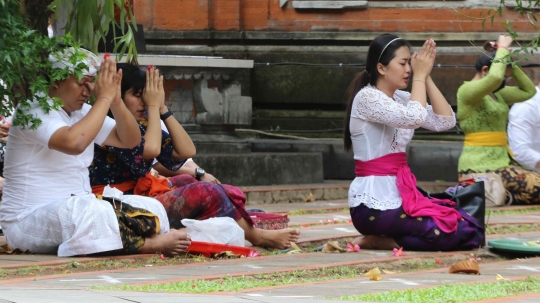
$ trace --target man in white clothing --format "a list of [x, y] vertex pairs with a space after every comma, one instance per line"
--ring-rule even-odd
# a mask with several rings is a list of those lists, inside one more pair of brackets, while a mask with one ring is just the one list
[[[124, 148], [130, 148], [138, 144], [141, 139], [137, 123], [120, 98], [121, 71], [116, 72], [116, 62], [107, 58], [101, 66], [96, 84], [94, 78], [100, 66], [101, 60], [87, 50], [70, 48], [57, 55], [49, 56], [54, 68], [76, 70], [67, 58], [76, 52], [83, 54], [82, 62], [87, 66], [80, 80], [71, 74], [67, 79], [55, 82], [48, 91], [48, 96], [58, 98], [63, 104], [61, 110], [46, 112], [35, 101], [25, 111], [40, 118], [42, 122], [36, 130], [13, 125], [9, 130], [9, 142], [6, 154], [4, 173], [6, 179], [0, 211], [0, 222], [9, 247], [38, 253], [47, 253], [69, 256], [119, 251], [126, 248], [125, 231], [113, 207], [109, 202], [97, 199], [91, 192], [88, 169], [93, 157], [94, 143]], [[171, 254], [181, 253], [190, 244], [186, 232], [175, 230], [169, 231], [168, 222], [165, 211], [158, 201], [148, 198], [135, 199], [130, 205], [148, 210], [149, 216], [157, 217], [156, 222], [161, 222], [152, 236], [142, 236], [136, 241], [135, 252], [146, 253], [160, 252]], [[92, 91], [95, 97], [94, 106], [86, 104]], [[109, 110], [113, 113], [115, 120], [106, 117]]]
[[509, 145], [514, 155], [514, 159], [523, 165], [535, 170], [540, 171], [540, 86], [540, 82], [536, 88], [537, 92], [534, 97], [526, 101], [514, 104], [511, 108], [509, 113], [508, 136]]

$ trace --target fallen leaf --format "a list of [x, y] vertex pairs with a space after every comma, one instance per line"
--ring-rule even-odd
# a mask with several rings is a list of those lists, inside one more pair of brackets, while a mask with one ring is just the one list
[[337, 241], [330, 241], [323, 247], [322, 252], [329, 253], [333, 253], [346, 252], [346, 249], [340, 247]]
[[380, 269], [377, 267], [375, 267], [364, 274], [364, 277], [370, 278], [369, 279], [374, 281], [378, 281], [382, 279]]
[[162, 260], [164, 260], [164, 256], [162, 253], [160, 256], [161, 261]]
[[477, 263], [473, 261], [467, 260], [463, 260], [456, 263], [450, 267], [449, 272], [450, 273], [452, 274], [456, 273], [479, 274], [480, 274], [480, 269]]
[[437, 259], [435, 260], [437, 264], [441, 265], [443, 263], [439, 260], [441, 259]]
[[297, 250], [301, 252], [302, 252], [302, 250], [296, 243], [292, 242], [290, 242], [291, 247], [293, 250]]
[[313, 200], [313, 195], [311, 191], [308, 196], [306, 198], [306, 202], [312, 202]]
[[299, 250], [291, 250], [286, 253], [287, 254], [295, 254], [300, 253], [303, 251]]
[[508, 280], [499, 274], [496, 274], [496, 280]]
[[388, 270], [383, 269], [382, 272], [386, 274], [395, 274], [399, 272], [396, 272]]

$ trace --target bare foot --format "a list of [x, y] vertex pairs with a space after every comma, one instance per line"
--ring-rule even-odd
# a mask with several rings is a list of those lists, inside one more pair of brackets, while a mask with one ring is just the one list
[[352, 241], [352, 244], [358, 244], [361, 248], [366, 249], [372, 249], [381, 250], [388, 249], [399, 248], [398, 244], [394, 240], [393, 238], [378, 236], [371, 235], [363, 236], [358, 237]]
[[298, 229], [293, 229], [269, 230], [260, 229], [256, 228], [256, 232], [253, 241], [249, 240], [253, 245], [266, 247], [271, 248], [283, 249], [291, 247], [290, 242], [297, 242], [299, 238], [300, 232]]
[[146, 238], [143, 247], [139, 251], [139, 253], [153, 253], [160, 252], [164, 254], [171, 255], [176, 255], [184, 252], [191, 243], [191, 239], [187, 234], [184, 229], [179, 230], [175, 229], [171, 229], [169, 233], [154, 236], [150, 238]]

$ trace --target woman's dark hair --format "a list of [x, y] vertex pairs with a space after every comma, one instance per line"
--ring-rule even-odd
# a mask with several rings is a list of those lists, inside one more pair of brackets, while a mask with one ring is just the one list
[[142, 70], [137, 66], [133, 64], [129, 63], [117, 63], [117, 70], [122, 68], [122, 75], [121, 90], [122, 98], [124, 98], [126, 91], [132, 89], [133, 94], [141, 93], [145, 87], [146, 83], [146, 72]]
[[[122, 69], [121, 94], [122, 100], [125, 96], [125, 94], [128, 90], [132, 89], [133, 94], [142, 93], [145, 87], [146, 83], [146, 72], [142, 70], [137, 66], [133, 64], [129, 63], [117, 63], [117, 70]], [[109, 109], [108, 116], [114, 119], [111, 111]]]
[[361, 89], [369, 84], [375, 85], [379, 75], [377, 68], [377, 64], [380, 63], [386, 66], [395, 56], [395, 51], [404, 46], [410, 48], [410, 44], [405, 40], [401, 39], [394, 35], [388, 34], [383, 34], [374, 39], [370, 44], [366, 60], [366, 69], [355, 76], [347, 91], [348, 102], [345, 121], [344, 122], [344, 145], [345, 151], [350, 151], [352, 147], [352, 143], [350, 129], [350, 120], [353, 102], [356, 95]]
[[475, 67], [478, 72], [481, 72], [484, 65], [485, 66], [490, 67], [492, 63], [492, 61], [495, 56], [496, 50], [495, 45], [496, 47], [496, 43], [493, 41], [486, 41], [488, 42], [484, 43], [483, 47], [488, 53], [489, 54], [484, 54], [479, 57], [476, 62]]

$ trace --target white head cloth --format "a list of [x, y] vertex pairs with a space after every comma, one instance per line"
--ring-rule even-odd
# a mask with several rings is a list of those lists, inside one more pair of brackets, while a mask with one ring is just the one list
[[[75, 53], [75, 48], [71, 47], [55, 53], [51, 53], [49, 56], [49, 59], [52, 63], [52, 67], [55, 69], [65, 69], [67, 66], [70, 71], [74, 72], [75, 68], [73, 64], [69, 60], [71, 56]], [[85, 57], [80, 61], [76, 64], [83, 63], [89, 68], [82, 70], [84, 76], [95, 76], [98, 70], [100, 69], [101, 61], [95, 54], [87, 50], [80, 48], [78, 48], [77, 52], [81, 54]]]

